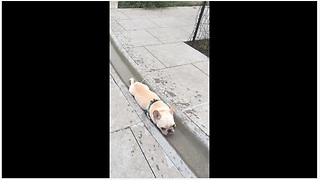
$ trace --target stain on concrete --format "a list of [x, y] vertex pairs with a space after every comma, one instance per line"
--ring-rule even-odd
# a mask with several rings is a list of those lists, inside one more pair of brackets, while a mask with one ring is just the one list
[[189, 114], [193, 114], [193, 110], [194, 112], [193, 108], [192, 110], [186, 110], [185, 112]]
[[178, 102], [174, 104], [179, 105], [181, 105], [185, 107], [187, 107], [191, 104], [187, 103], [184, 103]]
[[159, 82], [163, 85], [164, 85], [168, 82], [165, 80], [163, 80]]
[[160, 83], [160, 79], [156, 78], [154, 79], [155, 83]]
[[173, 97], [177, 96], [172, 92], [168, 91], [164, 91], [172, 97]]
[[160, 170], [158, 165], [156, 165], [156, 167], [159, 171]]
[[152, 157], [151, 156], [151, 160], [154, 161], [154, 158]]
[[188, 115], [190, 116], [188, 117], [193, 116], [197, 118], [197, 119], [201, 119], [194, 113], [197, 112], [193, 109], [189, 110], [187, 110], [184, 112]]

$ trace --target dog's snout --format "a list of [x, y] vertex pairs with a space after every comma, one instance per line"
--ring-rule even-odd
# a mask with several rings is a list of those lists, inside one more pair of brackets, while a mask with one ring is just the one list
[[168, 133], [173, 133], [174, 131], [172, 129], [168, 129]]

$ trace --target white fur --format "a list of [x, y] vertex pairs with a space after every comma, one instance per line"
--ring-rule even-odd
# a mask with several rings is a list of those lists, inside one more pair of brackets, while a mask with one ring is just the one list
[[[164, 135], [167, 135], [169, 131], [174, 132], [174, 128], [176, 127], [173, 116], [173, 109], [168, 107], [165, 103], [161, 101], [156, 101], [158, 102], [153, 103], [150, 108], [150, 116], [152, 120], [157, 126]], [[156, 94], [150, 90], [148, 86], [139, 82], [134, 82], [134, 78], [130, 78], [129, 80], [130, 84], [129, 91], [134, 97], [137, 102], [142, 109], [147, 110], [149, 104], [152, 99], [160, 99], [157, 94]], [[160, 119], [155, 119], [154, 114], [155, 113], [156, 115], [158, 111], [160, 115]]]

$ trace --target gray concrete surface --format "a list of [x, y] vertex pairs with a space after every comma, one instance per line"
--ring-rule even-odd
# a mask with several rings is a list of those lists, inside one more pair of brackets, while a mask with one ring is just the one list
[[[151, 10], [137, 9], [111, 9], [110, 12], [111, 37], [116, 40], [121, 52], [132, 59], [139, 72], [150, 78], [158, 89], [162, 93], [171, 101], [170, 104], [175, 104], [180, 111], [196, 126], [205, 134], [206, 138], [209, 139], [209, 59], [204, 55], [183, 42], [188, 40], [193, 30], [196, 17], [199, 7], [180, 7], [178, 8], [171, 8]], [[146, 127], [138, 121], [149, 124], [143, 120], [138, 112], [136, 104], [132, 104], [129, 106], [112, 104], [111, 107], [120, 107], [125, 108], [131, 118], [125, 123], [118, 119], [112, 120], [113, 126], [111, 133], [118, 133], [130, 129], [132, 136], [136, 138], [136, 142], [140, 149], [145, 161], [142, 160], [137, 153], [135, 157], [140, 158], [138, 162], [147, 163], [154, 177], [169, 177], [164, 172], [168, 169], [172, 168], [177, 169], [177, 164], [173, 159], [177, 156], [167, 152], [170, 146], [166, 143], [161, 134], [152, 127]], [[174, 171], [171, 177], [183, 177], [179, 171]], [[139, 120], [133, 115], [130, 106], [136, 108], [133, 108]], [[144, 177], [149, 176], [148, 170], [145, 171]], [[119, 101], [124, 98], [114, 98], [115, 101]], [[122, 167], [114, 165], [115, 169]], [[117, 163], [116, 158], [112, 163]], [[163, 158], [157, 158], [160, 154]], [[125, 95], [126, 98], [128, 102], [128, 96]], [[130, 119], [135, 117], [135, 121]], [[115, 147], [111, 143], [111, 148]], [[160, 143], [158, 147], [156, 143]]]
[[176, 168], [157, 142], [151, 135], [147, 129], [145, 128], [143, 124], [142, 124], [132, 127], [132, 130], [137, 139], [143, 153], [148, 161], [150, 166], [154, 173], [156, 177], [167, 178], [184, 178], [181, 174]]
[[110, 93], [111, 109], [112, 107], [111, 112], [110, 127], [110, 131], [112, 132], [129, 127], [133, 125], [141, 122], [137, 116], [134, 112], [129, 103], [127, 103], [125, 98], [113, 80], [111, 76], [110, 77], [110, 87], [111, 95]]
[[180, 42], [176, 42], [178, 43], [171, 43], [158, 45], [150, 46], [145, 46], [148, 51], [152, 54], [161, 62], [167, 67], [170, 67], [180, 65], [189, 65], [190, 63], [202, 61], [208, 61], [207, 57], [198, 51], [192, 48], [188, 45], [186, 43]]
[[148, 164], [136, 141], [134, 136], [130, 128], [127, 128], [110, 134], [111, 144], [111, 160], [110, 158], [111, 163], [110, 168], [111, 172], [110, 174], [111, 178], [150, 178], [154, 177], [153, 173]]
[[155, 127], [149, 124], [147, 128], [144, 124], [152, 123], [146, 119], [143, 119], [144, 115], [142, 110], [135, 102], [133, 98], [129, 93], [126, 87], [117, 75], [112, 66], [110, 66], [110, 108], [111, 112], [110, 123], [110, 174], [111, 178], [155, 178], [181, 178], [185, 177], [181, 174], [181, 169], [186, 167], [186, 165], [178, 166], [172, 161], [172, 157], [181, 161], [175, 151], [170, 147], [161, 134]]
[[113, 9], [118, 8], [118, 1], [110, 1], [110, 8]]
[[209, 100], [209, 58], [183, 42], [189, 39], [194, 28], [199, 6], [195, 7], [181, 7], [150, 10], [138, 9], [112, 9], [111, 14], [111, 33], [119, 42], [124, 50], [134, 61], [138, 66], [140, 71], [146, 72], [173, 103], [177, 105], [183, 112], [209, 136], [209, 116], [208, 112]]

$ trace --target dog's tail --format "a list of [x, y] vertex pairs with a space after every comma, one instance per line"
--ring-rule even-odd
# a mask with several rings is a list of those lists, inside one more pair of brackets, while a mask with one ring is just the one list
[[129, 80], [130, 85], [134, 83], [134, 79], [131, 77]]
[[140, 82], [142, 83], [147, 79], [149, 79], [149, 77], [145, 78]]

